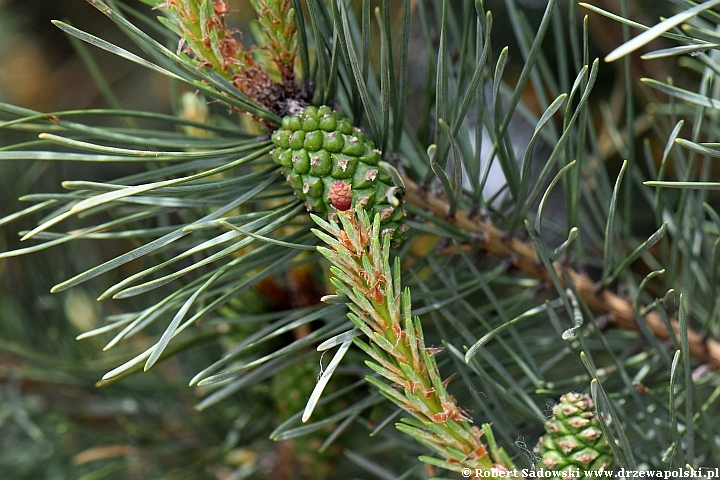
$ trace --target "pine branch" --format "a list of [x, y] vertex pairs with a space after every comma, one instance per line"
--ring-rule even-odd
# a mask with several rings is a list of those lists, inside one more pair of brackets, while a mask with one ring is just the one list
[[398, 429], [445, 458], [420, 457], [425, 462], [459, 472], [468, 468], [489, 471], [493, 470], [504, 471], [514, 466], [502, 449], [486, 448], [481, 438], [486, 432], [492, 448], [490, 426], [485, 424], [482, 429], [472, 425], [472, 420], [446, 388], [451, 378], [442, 379], [434, 356], [443, 349], [425, 348], [422, 325], [418, 316], [412, 317], [410, 292], [409, 288], [402, 289], [400, 278], [400, 260], [397, 256], [391, 267], [389, 250], [392, 232], [383, 228], [377, 213], [372, 224], [361, 206], [357, 210], [337, 211], [341, 226], [334, 221], [329, 223], [314, 215], [312, 219], [328, 233], [312, 230], [330, 248], [318, 247], [318, 251], [332, 263], [333, 283], [341, 297], [333, 296], [324, 300], [333, 302], [342, 298], [353, 312], [348, 315], [358, 329], [368, 337], [368, 344], [355, 337], [351, 340], [373, 359], [364, 362], [393, 386], [373, 376], [366, 377], [382, 394], [414, 417], [396, 425]]
[[[252, 49], [247, 49], [235, 36], [239, 31], [227, 27], [226, 18], [231, 9], [225, 0], [165, 0], [159, 6], [168, 16], [159, 18], [162, 23], [181, 38], [178, 49], [193, 57], [198, 69], [210, 69], [234, 86], [259, 106], [276, 113], [285, 114], [287, 110], [280, 105], [287, 99], [294, 99], [299, 93], [295, 84], [293, 66], [297, 48], [297, 34], [294, 11], [289, 0], [253, 0], [252, 5], [259, 16], [260, 34], [264, 48], [260, 50], [263, 58], [273, 60], [280, 73], [280, 83], [275, 82], [264, 66], [252, 56]], [[265, 123], [269, 127], [273, 126], [269, 123]]]
[[[457, 211], [451, 220], [464, 231], [480, 234], [479, 245], [489, 253], [501, 258], [511, 258], [514, 266], [528, 276], [545, 281], [551, 280], [550, 273], [544, 268], [534, 247], [504, 232], [488, 221], [477, 218], [470, 218], [465, 212]], [[601, 315], [609, 315], [610, 323], [617, 327], [632, 330], [640, 330], [631, 303], [607, 289], [603, 288], [589, 277], [557, 262], [553, 262], [553, 266], [564, 287], [569, 282], [573, 284], [584, 301], [591, 309]], [[448, 202], [436, 196], [427, 194], [415, 183], [407, 177], [403, 178], [406, 188], [405, 201], [414, 206], [428, 210], [439, 218], [447, 218], [451, 208]], [[704, 363], [708, 363], [714, 368], [720, 368], [720, 342], [703, 336], [688, 328], [688, 342], [691, 356]], [[653, 311], [648, 313], [643, 317], [645, 322], [655, 336], [662, 339], [667, 339], [674, 335], [679, 339], [680, 325], [676, 319], [670, 319], [672, 334], [668, 331], [665, 322], [659, 314]]]
[[298, 49], [298, 43], [295, 13], [290, 0], [251, 0], [252, 5], [259, 17], [258, 21], [260, 28], [262, 45], [268, 52], [271, 59], [277, 66], [280, 72], [281, 82], [288, 91], [293, 91], [295, 87], [295, 78], [294, 65]]

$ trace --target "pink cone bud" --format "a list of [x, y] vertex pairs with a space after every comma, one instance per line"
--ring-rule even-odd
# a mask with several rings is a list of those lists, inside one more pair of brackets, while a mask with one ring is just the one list
[[339, 211], [345, 211], [351, 208], [352, 204], [352, 199], [351, 186], [342, 181], [336, 181], [329, 190], [329, 198], [333, 206]]

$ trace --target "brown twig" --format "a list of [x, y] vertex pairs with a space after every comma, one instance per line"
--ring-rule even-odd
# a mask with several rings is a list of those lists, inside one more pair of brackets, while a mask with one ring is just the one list
[[[528, 276], [545, 281], [550, 280], [550, 276], [540, 262], [533, 246], [509, 235], [492, 224], [477, 218], [470, 219], [465, 212], [458, 211], [451, 221], [466, 232], [481, 233], [480, 247], [499, 258], [512, 258], [513, 265]], [[568, 278], [575, 287], [589, 308], [601, 315], [608, 315], [612, 325], [621, 328], [635, 330], [639, 329], [632, 305], [626, 300], [606, 289], [601, 289], [598, 284], [586, 275], [555, 262], [554, 267], [560, 280]], [[442, 198], [424, 193], [418, 185], [408, 178], [403, 178], [406, 188], [405, 199], [409, 204], [428, 210], [438, 217], [446, 218], [449, 211], [449, 204]], [[688, 340], [691, 356], [698, 360], [720, 369], [720, 342], [707, 338], [688, 328]], [[650, 312], [644, 316], [644, 322], [656, 337], [667, 340], [671, 335], [658, 312]], [[675, 319], [670, 319], [674, 337], [679, 339], [679, 322]]]

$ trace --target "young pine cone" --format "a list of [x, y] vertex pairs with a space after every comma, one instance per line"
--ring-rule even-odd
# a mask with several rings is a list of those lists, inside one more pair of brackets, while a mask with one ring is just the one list
[[594, 405], [592, 399], [587, 395], [575, 393], [569, 393], [562, 396], [559, 403], [553, 409], [553, 416], [545, 422], [546, 434], [540, 438], [534, 452], [542, 456], [536, 467], [558, 472], [566, 472], [563, 478], [585, 478], [582, 472], [591, 471], [603, 471], [611, 469], [614, 462], [614, 457], [609, 444], [600, 426], [600, 421], [593, 411]]
[[273, 160], [282, 166], [282, 172], [298, 197], [304, 201], [308, 210], [320, 214], [332, 213], [331, 205], [335, 210], [343, 211], [358, 205], [366, 209], [371, 218], [379, 212], [383, 229], [393, 231], [392, 243], [399, 244], [404, 240], [407, 227], [404, 223], [406, 214], [402, 206], [402, 200], [396, 196], [397, 189], [391, 177], [380, 165], [381, 157], [373, 142], [367, 139], [359, 128], [355, 128], [346, 117], [326, 106], [317, 107], [308, 106], [299, 113], [284, 117], [280, 128], [272, 134], [272, 141], [276, 147], [273, 151]]

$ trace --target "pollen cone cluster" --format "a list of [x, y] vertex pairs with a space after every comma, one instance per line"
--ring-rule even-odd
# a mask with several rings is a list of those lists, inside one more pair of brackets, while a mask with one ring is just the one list
[[612, 468], [614, 458], [609, 444], [601, 429], [599, 419], [593, 410], [594, 406], [592, 399], [587, 395], [575, 393], [569, 393], [562, 396], [559, 404], [553, 407], [553, 415], [545, 424], [546, 434], [540, 438], [534, 452], [542, 456], [536, 467], [558, 472], [568, 472], [563, 478], [584, 478], [583, 471], [603, 471]]
[[399, 190], [394, 184], [391, 176], [382, 167], [380, 154], [373, 142], [367, 139], [359, 128], [354, 127], [348, 119], [326, 106], [319, 107], [309, 106], [298, 113], [283, 118], [281, 127], [272, 134], [272, 141], [277, 148], [273, 151], [273, 160], [282, 166], [282, 172], [298, 197], [304, 201], [308, 210], [320, 214], [331, 214], [333, 210], [344, 211], [358, 205], [365, 208], [371, 217], [379, 213], [383, 231], [388, 230], [393, 232], [392, 242], [399, 245], [404, 239], [407, 227], [404, 223], [405, 215], [401, 200], [398, 196]]

